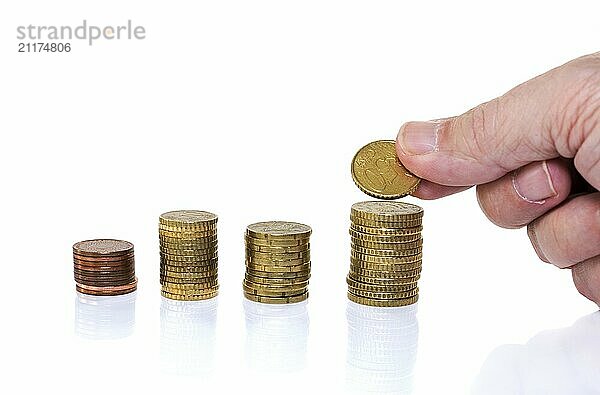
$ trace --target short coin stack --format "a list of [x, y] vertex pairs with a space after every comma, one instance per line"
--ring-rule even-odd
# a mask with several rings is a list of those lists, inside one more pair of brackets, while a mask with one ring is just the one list
[[217, 215], [208, 212], [195, 210], [181, 210], [164, 213], [159, 218], [160, 268], [161, 296], [176, 300], [189, 301], [210, 299], [218, 295]]
[[347, 277], [348, 297], [351, 301], [370, 306], [389, 307], [410, 305], [418, 300], [417, 282], [420, 277], [422, 258], [422, 225], [423, 209], [416, 205], [400, 202], [371, 201], [356, 203], [352, 206], [350, 231], [351, 239], [351, 257], [350, 270]]
[[130, 293], [137, 289], [137, 279], [135, 275], [134, 247], [132, 243], [123, 240], [105, 239], [96, 239], [79, 242], [73, 245], [74, 275], [77, 291], [85, 294], [103, 296], [112, 296]]
[[310, 248], [309, 239], [312, 231], [309, 226], [293, 222], [274, 221], [251, 224], [247, 228], [245, 237], [246, 249], [246, 272], [243, 287], [245, 297], [252, 301], [273, 304], [283, 304], [300, 302], [308, 298], [308, 283], [310, 276]]

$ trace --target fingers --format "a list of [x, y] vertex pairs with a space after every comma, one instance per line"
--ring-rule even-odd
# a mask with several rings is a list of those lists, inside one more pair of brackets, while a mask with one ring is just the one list
[[493, 224], [507, 228], [518, 228], [525, 225], [544, 214], [565, 200], [569, 195], [571, 188], [570, 168], [566, 162], [560, 159], [556, 159], [548, 161], [535, 162], [525, 166], [490, 183], [479, 185], [477, 189], [477, 198], [482, 210]]
[[412, 195], [421, 199], [430, 200], [436, 199], [447, 196], [469, 189], [472, 186], [460, 187], [451, 187], [437, 184], [430, 182], [426, 180], [421, 180], [415, 192], [412, 193]]
[[588, 56], [569, 63], [531, 80], [515, 88], [501, 97], [480, 105], [458, 117], [428, 122], [409, 122], [401, 127], [397, 140], [397, 150], [400, 161], [417, 176], [438, 184], [453, 186], [463, 186], [490, 182], [531, 162], [561, 157], [575, 158], [575, 164], [590, 183], [598, 188], [600, 184], [600, 164], [594, 155], [600, 142], [600, 98], [600, 56]]
[[597, 256], [577, 264], [572, 267], [572, 275], [574, 283], [578, 291], [584, 296], [593, 301], [600, 306], [600, 256]]
[[528, 229], [528, 234], [536, 252], [541, 259], [562, 268], [569, 267], [596, 256], [600, 254], [600, 192], [576, 197], [568, 201], [529, 224]]

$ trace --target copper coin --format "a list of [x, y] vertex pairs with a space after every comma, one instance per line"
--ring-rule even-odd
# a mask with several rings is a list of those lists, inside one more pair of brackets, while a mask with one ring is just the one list
[[134, 261], [134, 254], [117, 255], [111, 256], [91, 257], [93, 256], [82, 255], [73, 253], [73, 260], [76, 260], [84, 262], [113, 262]]
[[97, 296], [115, 296], [127, 294], [136, 291], [137, 285], [127, 289], [121, 290], [116, 291], [108, 289], [104, 289], [100, 291], [94, 291], [83, 288], [76, 284], [76, 291], [80, 293], [85, 294]]
[[93, 240], [87, 240], [76, 243], [73, 246], [73, 252], [80, 255], [91, 256], [93, 257], [98, 256], [107, 256], [122, 255], [133, 252], [134, 245], [128, 241], [112, 239], [95, 239]]
[[78, 271], [80, 270], [74, 270], [75, 277], [78, 277], [91, 279], [104, 280], [117, 279], [135, 276], [135, 273], [130, 271], [124, 272], [93, 272], [93, 273]]
[[134, 277], [135, 273], [131, 271], [119, 272], [95, 272], [91, 273], [87, 272], [84, 272], [74, 269], [74, 275], [79, 277], [92, 279], [103, 280], [118, 279], [128, 277]]
[[134, 267], [135, 263], [133, 259], [124, 260], [120, 261], [89, 261], [85, 260], [73, 259], [74, 264], [77, 264], [82, 266], [99, 267], [103, 266], [112, 267]]
[[131, 278], [132, 277], [124, 279], [119, 280], [101, 281], [91, 280], [80, 278], [75, 278], [75, 282], [79, 284], [94, 287], [105, 287], [124, 286], [130, 283], [135, 280], [135, 277]]
[[97, 295], [119, 295], [128, 293], [132, 292], [137, 289], [137, 283], [138, 281], [136, 277], [131, 283], [122, 285], [114, 286], [95, 286], [83, 284], [80, 283], [76, 284], [76, 288], [79, 292], [88, 294]]
[[134, 266], [93, 266], [74, 264], [74, 269], [78, 271], [88, 272], [92, 273], [93, 272], [134, 272]]

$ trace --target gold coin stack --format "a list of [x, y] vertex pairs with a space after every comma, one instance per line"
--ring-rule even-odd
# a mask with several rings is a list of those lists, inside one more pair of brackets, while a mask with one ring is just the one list
[[161, 296], [176, 300], [189, 301], [210, 299], [218, 295], [217, 215], [208, 212], [193, 210], [181, 210], [164, 213], [159, 218], [160, 268]]
[[347, 277], [348, 297], [351, 301], [364, 305], [384, 307], [406, 306], [417, 302], [418, 298], [417, 282], [420, 277], [422, 260], [422, 225], [423, 209], [416, 205], [400, 202], [371, 201], [356, 203], [351, 208], [350, 224], [351, 247], [350, 270]]
[[310, 276], [310, 246], [309, 239], [312, 231], [309, 226], [293, 222], [275, 221], [269, 221], [252, 224], [248, 226], [245, 234], [246, 254], [246, 271], [243, 283], [244, 296], [251, 301], [273, 304], [284, 304], [300, 302], [308, 298], [308, 283]]

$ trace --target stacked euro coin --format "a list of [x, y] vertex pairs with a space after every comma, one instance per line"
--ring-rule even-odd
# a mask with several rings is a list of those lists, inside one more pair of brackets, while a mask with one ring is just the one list
[[273, 304], [284, 304], [300, 302], [308, 298], [308, 283], [310, 276], [310, 242], [311, 228], [306, 225], [293, 222], [273, 221], [252, 224], [248, 226], [245, 234], [246, 256], [246, 272], [243, 284], [244, 297], [252, 301]]
[[137, 287], [137, 279], [135, 275], [134, 248], [133, 244], [127, 241], [110, 239], [97, 239], [78, 242], [73, 245], [74, 275], [77, 291], [85, 294], [103, 296], [110, 296], [126, 294], [135, 291]]
[[351, 301], [364, 305], [384, 307], [404, 306], [415, 303], [418, 299], [418, 291], [417, 282], [420, 277], [422, 260], [422, 225], [423, 209], [415, 205], [401, 202], [371, 201], [356, 203], [351, 208], [350, 224], [351, 247], [350, 270], [347, 277], [348, 297]]
[[210, 299], [218, 294], [217, 215], [208, 212], [195, 210], [181, 210], [163, 213], [159, 218], [160, 264], [160, 279], [162, 296], [176, 300], [189, 301]]

